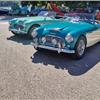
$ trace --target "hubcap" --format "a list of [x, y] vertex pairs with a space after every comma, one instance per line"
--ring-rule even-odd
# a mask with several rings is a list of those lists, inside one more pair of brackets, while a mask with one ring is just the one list
[[34, 33], [34, 29], [38, 27], [33, 27], [31, 32], [31, 36], [32, 36], [36, 33]]
[[85, 45], [84, 40], [80, 40], [77, 48], [78, 53], [81, 57], [84, 53], [85, 49]]

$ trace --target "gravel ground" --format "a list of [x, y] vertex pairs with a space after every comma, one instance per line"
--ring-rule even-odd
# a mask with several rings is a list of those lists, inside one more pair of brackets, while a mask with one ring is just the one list
[[[14, 36], [11, 32], [8, 31], [8, 24], [6, 23], [0, 22], [0, 100], [100, 100], [100, 43], [99, 43], [94, 46], [87, 49], [87, 52], [84, 58], [80, 60], [73, 60], [68, 56], [70, 55], [60, 54], [60, 55], [54, 52], [46, 51], [38, 52], [30, 45], [31, 41], [32, 40], [29, 40], [25, 37], [18, 37]], [[33, 59], [31, 59], [32, 54], [33, 55]]]

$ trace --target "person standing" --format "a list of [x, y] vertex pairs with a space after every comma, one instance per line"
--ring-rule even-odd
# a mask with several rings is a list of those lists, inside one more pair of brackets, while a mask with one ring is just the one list
[[47, 3], [47, 8], [48, 10], [52, 10], [52, 8], [50, 2]]
[[96, 19], [100, 21], [100, 12], [98, 8], [96, 11]]

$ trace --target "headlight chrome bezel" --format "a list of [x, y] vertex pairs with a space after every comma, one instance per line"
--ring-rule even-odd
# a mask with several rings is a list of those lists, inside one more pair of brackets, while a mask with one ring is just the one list
[[69, 43], [73, 42], [74, 38], [73, 37], [70, 33], [68, 33], [65, 38], [65, 40]]

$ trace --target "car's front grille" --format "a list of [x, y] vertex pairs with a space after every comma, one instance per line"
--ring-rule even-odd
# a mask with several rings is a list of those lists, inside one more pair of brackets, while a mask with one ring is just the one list
[[[45, 35], [46, 42], [44, 43], [43, 42], [41, 38], [39, 40], [40, 43], [47, 45], [50, 46], [48, 45], [58, 47], [59, 45], [58, 45], [59, 43], [62, 48], [64, 48], [65, 44], [64, 39], [58, 36], [51, 35], [47, 35], [46, 37]], [[57, 43], [56, 45], [55, 43], [55, 46], [52, 42], [53, 39], [55, 39]], [[43, 38], [43, 37], [42, 36], [42, 38]]]
[[15, 23], [14, 28], [19, 29], [23, 29], [25, 27], [22, 25], [16, 24]]
[[46, 35], [46, 39], [49, 43], [50, 41], [51, 43], [52, 39], [56, 39], [58, 43], [59, 41], [61, 44], [64, 40], [60, 37], [52, 35], [48, 35], [47, 37]]

